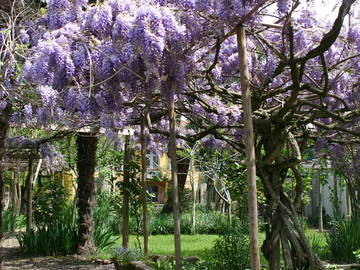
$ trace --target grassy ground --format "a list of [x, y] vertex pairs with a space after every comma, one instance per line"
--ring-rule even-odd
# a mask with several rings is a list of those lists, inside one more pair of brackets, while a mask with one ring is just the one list
[[[184, 257], [189, 256], [197, 256], [201, 258], [205, 257], [206, 252], [212, 248], [216, 239], [220, 236], [216, 235], [181, 235], [182, 254]], [[150, 254], [156, 254], [169, 255], [174, 254], [173, 235], [151, 235], [149, 238], [149, 244]], [[311, 243], [311, 239], [316, 238], [319, 242], [322, 247], [326, 244], [325, 233], [320, 233], [315, 230], [307, 230], [306, 234]], [[131, 235], [130, 238], [130, 248], [137, 248], [137, 241], [135, 236]], [[110, 258], [112, 252], [108, 251], [98, 255], [102, 258]], [[260, 247], [265, 238], [265, 234], [260, 232], [259, 238], [260, 242]], [[261, 261], [266, 264], [266, 260], [261, 253]], [[115, 246], [116, 247], [121, 246], [121, 238]], [[142, 238], [139, 239], [142, 241]]]
[[[181, 235], [182, 256], [186, 257], [189, 256], [197, 256], [201, 258], [205, 256], [206, 251], [212, 248], [216, 239], [220, 236], [216, 235]], [[174, 245], [173, 243], [174, 239], [173, 235], [151, 235], [149, 238], [149, 246], [150, 254], [163, 255], [169, 255], [174, 254]], [[130, 238], [130, 248], [135, 248], [138, 246], [137, 241], [135, 236], [131, 235]], [[110, 251], [99, 253], [100, 258], [110, 258], [111, 256]], [[121, 246], [121, 238], [115, 246], [116, 247]], [[142, 238], [140, 238], [141, 244], [142, 242]]]

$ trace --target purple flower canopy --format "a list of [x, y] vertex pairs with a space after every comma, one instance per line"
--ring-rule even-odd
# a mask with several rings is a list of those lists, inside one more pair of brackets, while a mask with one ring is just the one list
[[[77, 127], [96, 124], [108, 129], [118, 129], [135, 122], [141, 110], [148, 106], [152, 114], [158, 114], [167, 109], [164, 105], [173, 94], [181, 109], [192, 113], [188, 120], [202, 119], [206, 126], [215, 125], [226, 128], [234, 137], [238, 137], [237, 128], [242, 119], [242, 103], [214, 95], [212, 84], [239, 99], [238, 66], [237, 46], [235, 37], [230, 35], [223, 39], [245, 15], [255, 10], [246, 22], [253, 34], [248, 37], [249, 64], [252, 89], [261, 91], [262, 104], [259, 109], [266, 110], [279, 106], [290, 96], [292, 84], [290, 69], [286, 68], [277, 74], [275, 70], [290, 53], [290, 41], [286, 27], [282, 30], [268, 29], [261, 24], [268, 19], [256, 12], [264, 1], [216, 0], [163, 0], [123, 1], [109, 0], [97, 5], [89, 6], [86, 1], [62, 1], [48, 1], [48, 13], [36, 22], [20, 31], [19, 41], [31, 44], [32, 48], [24, 68], [24, 79], [35, 88], [34, 94], [39, 98], [36, 103], [24, 104], [23, 114], [16, 114], [12, 119], [42, 125], [55, 124]], [[359, 51], [360, 47], [357, 38], [360, 32], [357, 26], [342, 31], [338, 40], [324, 54], [325, 60], [335, 68], [328, 70], [327, 96], [320, 101], [332, 110], [344, 109], [344, 100], [348, 108], [358, 109], [358, 91], [352, 87], [360, 72], [358, 59], [349, 57]], [[329, 25], [317, 19], [310, 4], [292, 14], [294, 51], [299, 60], [318, 44]], [[303, 84], [322, 85], [325, 73], [318, 67], [323, 64], [319, 56], [308, 60], [304, 68]], [[294, 8], [292, 1], [281, 0], [261, 13], [277, 11], [274, 16], [279, 20]], [[9, 61], [5, 73], [9, 78], [15, 74], [15, 65]], [[6, 31], [0, 31], [0, 40], [6, 40]], [[334, 120], [322, 117], [321, 122], [329, 124]], [[215, 47], [217, 40], [222, 42], [217, 53]], [[306, 90], [302, 90], [300, 99], [310, 93]], [[0, 100], [0, 108], [6, 107], [6, 101]], [[302, 105], [301, 110], [310, 110], [309, 105]], [[340, 68], [348, 68], [349, 72], [340, 72]], [[4, 81], [9, 85], [15, 80], [9, 79]], [[262, 117], [260, 112], [254, 117]], [[0, 95], [6, 94], [0, 89]]]

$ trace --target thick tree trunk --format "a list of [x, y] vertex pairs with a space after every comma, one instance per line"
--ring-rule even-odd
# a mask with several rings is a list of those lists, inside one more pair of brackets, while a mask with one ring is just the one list
[[28, 164], [28, 172], [26, 178], [26, 231], [28, 232], [32, 230], [33, 210], [33, 189], [34, 169], [34, 158], [30, 156]]
[[[177, 168], [177, 176], [179, 187], [179, 193], [178, 191], [180, 202], [183, 200], [184, 190], [185, 185], [189, 169], [190, 161], [189, 159], [180, 157], [177, 156], [176, 164]], [[161, 214], [167, 214], [172, 213], [173, 207], [173, 199], [172, 192], [168, 194], [168, 198], [161, 211]]]
[[[269, 261], [269, 270], [276, 270], [280, 269], [281, 258], [285, 265], [285, 269], [292, 269], [296, 270], [305, 269], [324, 269], [324, 265], [312, 251], [310, 247], [302, 227], [299, 221], [297, 213], [301, 205], [302, 187], [302, 179], [295, 166], [300, 162], [301, 154], [296, 142], [288, 131], [273, 128], [271, 122], [265, 123], [257, 127], [261, 137], [262, 146], [258, 148], [258, 155], [263, 157], [257, 164], [257, 169], [258, 175], [263, 182], [266, 207], [264, 213], [266, 224], [265, 228], [266, 238], [262, 246], [262, 251], [265, 258]], [[284, 189], [284, 185], [289, 168], [294, 172], [296, 183], [294, 190], [297, 194], [289, 196]], [[283, 152], [289, 153], [286, 156], [282, 155]], [[288, 145], [289, 149], [285, 149]]]
[[76, 141], [77, 147], [77, 158], [78, 180], [78, 204], [79, 221], [78, 238], [78, 245], [77, 250], [79, 254], [93, 254], [95, 251], [95, 247], [93, 237], [93, 208], [95, 200], [95, 182], [94, 177], [96, 162], [97, 138], [95, 135], [88, 133], [78, 133]]
[[9, 122], [11, 114], [12, 109], [10, 105], [8, 104], [5, 108], [4, 110], [0, 111], [0, 242], [1, 242], [3, 234], [2, 228], [3, 226], [3, 221], [4, 199], [4, 176], [3, 159], [5, 152], [5, 140], [7, 136], [7, 132], [9, 128]]
[[171, 175], [173, 194], [172, 192], [173, 202], [173, 209], [174, 231], [175, 254], [176, 266], [176, 270], [181, 270], [182, 266], [181, 265], [181, 246], [180, 237], [181, 233], [180, 226], [180, 212], [179, 195], [179, 191], [177, 170], [177, 166], [176, 143], [176, 121], [175, 104], [175, 100], [171, 100], [169, 108], [169, 115], [170, 135], [168, 149], [171, 160]]
[[244, 138], [246, 149], [246, 155], [247, 175], [249, 191], [248, 205], [249, 213], [249, 219], [250, 241], [251, 269], [256, 270], [260, 270], [260, 257], [258, 239], [258, 219], [257, 198], [256, 175], [256, 163], [254, 139], [252, 116], [252, 107], [249, 76], [246, 37], [245, 27], [238, 27], [237, 31], [238, 53], [239, 57], [240, 79], [240, 83], [241, 87], [244, 117], [244, 127], [245, 133]]
[[146, 123], [146, 115], [142, 117], [141, 124], [141, 177], [142, 195], [141, 193], [142, 205], [143, 215], [142, 224], [144, 243], [144, 254], [147, 255], [148, 253], [148, 218], [147, 197], [147, 185], [146, 181], [147, 175], [147, 144], [146, 140], [147, 140], [145, 131]]
[[[282, 254], [286, 269], [324, 269], [323, 264], [312, 251], [308, 243], [305, 235], [298, 219], [297, 213], [292, 202], [282, 189], [286, 174], [286, 170], [281, 170], [277, 168], [267, 167], [260, 167], [261, 173], [261, 178], [266, 188], [265, 196], [266, 198], [266, 207], [265, 216], [267, 223], [265, 227], [266, 238], [262, 246], [262, 250], [265, 257], [269, 262], [269, 270], [276, 270], [280, 269], [281, 254]], [[282, 247], [282, 253], [279, 251]]]
[[126, 187], [123, 193], [122, 219], [122, 247], [126, 249], [129, 247], [129, 212], [130, 194], [128, 189], [126, 188], [129, 186], [130, 180], [130, 174], [129, 170], [130, 170], [129, 166], [131, 157], [130, 136], [129, 135], [125, 135], [125, 139], [124, 160], [124, 172], [123, 176], [124, 186]]

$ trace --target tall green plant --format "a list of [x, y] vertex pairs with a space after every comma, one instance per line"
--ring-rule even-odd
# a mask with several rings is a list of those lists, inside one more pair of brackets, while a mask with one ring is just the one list
[[360, 249], [360, 217], [353, 217], [350, 219], [340, 219], [334, 222], [333, 227], [329, 234], [327, 236], [327, 241], [331, 255], [333, 260], [337, 262], [342, 262], [349, 263], [356, 262], [356, 257], [353, 252]]
[[3, 215], [3, 225], [2, 223], [3, 229], [2, 227], [3, 232], [6, 232], [11, 231], [12, 228], [19, 229], [24, 228], [26, 224], [26, 219], [24, 215], [19, 215], [15, 217], [13, 216], [11, 208], [10, 208], [6, 210], [5, 211]]
[[241, 224], [237, 224], [231, 231], [226, 234], [222, 235], [215, 243], [213, 248], [208, 255], [207, 262], [209, 269], [237, 269], [242, 270], [249, 269], [250, 261], [250, 253], [249, 255], [250, 244], [248, 235], [247, 226]]
[[119, 234], [120, 230], [120, 211], [121, 207], [119, 195], [118, 193], [111, 193], [103, 191], [97, 192], [97, 198], [93, 216], [94, 220], [94, 241], [98, 252], [114, 245], [119, 238], [120, 237], [113, 236]]
[[44, 226], [40, 227], [36, 230], [32, 230], [27, 232], [22, 232], [18, 237], [19, 244], [25, 253], [33, 255], [61, 255], [76, 254], [76, 245], [78, 236], [78, 232], [76, 218], [76, 213], [74, 207], [64, 207], [58, 215], [57, 219], [48, 226]]
[[96, 198], [96, 202], [93, 215], [94, 221], [95, 231], [100, 227], [105, 227], [114, 234], [120, 234], [120, 225], [121, 219], [120, 215], [121, 211], [121, 200], [119, 192], [112, 192], [112, 193], [104, 191], [99, 191], [101, 192], [97, 192]]
[[67, 208], [66, 203], [67, 194], [65, 189], [62, 183], [61, 179], [57, 178], [51, 179], [45, 179], [41, 182], [41, 186], [37, 190], [34, 197], [34, 219], [35, 223], [38, 228], [42, 228], [47, 227], [53, 225], [58, 222], [58, 220], [62, 218], [63, 212]]

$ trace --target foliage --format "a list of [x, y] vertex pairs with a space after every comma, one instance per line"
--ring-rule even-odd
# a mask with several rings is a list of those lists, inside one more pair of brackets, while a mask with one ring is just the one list
[[94, 222], [94, 241], [98, 251], [100, 251], [114, 245], [119, 238], [114, 236], [120, 233], [120, 225], [121, 219], [120, 217], [121, 201], [118, 193], [114, 192], [112, 193], [104, 191], [98, 191], [96, 198], [96, 203], [93, 216]]
[[[28, 59], [25, 68], [27, 85], [37, 86], [37, 92], [43, 104], [18, 104], [25, 107], [23, 118], [44, 126], [54, 121], [78, 128], [83, 124], [98, 123], [105, 128], [122, 128], [128, 120], [138, 119], [142, 100], [146, 100], [150, 110], [156, 108], [156, 115], [162, 116], [162, 109], [167, 110], [164, 101], [175, 100], [186, 118], [193, 120], [194, 127], [188, 134], [181, 132], [182, 137], [200, 138], [205, 134], [212, 133], [214, 138], [224, 139], [240, 154], [244, 149], [243, 136], [241, 95], [239, 96], [237, 51], [233, 28], [244, 18], [250, 19], [240, 24], [251, 24], [248, 46], [254, 114], [258, 174], [263, 180], [273, 176], [285, 176], [287, 171], [301, 161], [296, 152], [299, 145], [306, 145], [306, 140], [317, 136], [318, 132], [334, 140], [334, 132], [355, 134], [350, 121], [358, 117], [358, 67], [359, 31], [356, 27], [357, 19], [350, 21], [349, 30], [341, 27], [354, 1], [343, 0], [334, 26], [318, 19], [310, 2], [306, 5], [296, 5], [295, 1], [279, 0], [276, 7], [263, 8], [264, 1], [212, 1], [168, 1], [164, 0], [148, 1], [104, 1], [101, 5], [87, 6], [86, 1], [66, 1], [48, 1], [46, 17], [42, 18], [39, 29], [36, 23], [30, 23], [32, 32], [25, 32], [32, 56], [18, 53], [20, 59]], [[0, 35], [4, 45], [5, 64], [1, 68], [5, 91], [1, 90], [0, 96], [7, 96], [11, 89], [23, 89], [16, 84], [24, 81], [15, 77], [13, 70], [15, 66], [10, 35]], [[278, 26], [269, 30], [256, 22], [262, 22], [272, 8], [278, 12], [274, 19]], [[272, 190], [281, 190], [285, 179], [279, 177], [270, 181]], [[282, 203], [290, 209], [292, 196], [276, 194]], [[268, 220], [273, 221], [281, 212], [269, 211]], [[295, 219], [290, 215], [280, 216], [293, 223]], [[267, 203], [272, 204], [270, 193], [265, 191]], [[25, 100], [16, 94], [22, 91], [14, 91], [15, 100]], [[314, 127], [314, 134], [309, 134], [309, 126]], [[203, 134], [197, 137], [193, 134], [198, 131]], [[276, 237], [272, 230], [267, 236]], [[293, 245], [302, 249], [307, 245]], [[291, 252], [310, 253], [305, 250]], [[11, 25], [10, 29], [20, 29]], [[161, 127], [166, 127], [166, 123], [161, 123]]]
[[41, 185], [38, 189], [34, 196], [34, 210], [33, 214], [35, 223], [37, 227], [49, 227], [57, 223], [59, 218], [63, 215], [63, 211], [66, 207], [66, 200], [67, 196], [66, 191], [62, 183], [61, 179], [57, 178], [53, 179], [43, 179]]
[[9, 208], [4, 212], [3, 217], [3, 229], [2, 227], [3, 232], [7, 232], [12, 230], [10, 229], [13, 227], [16, 229], [21, 229], [25, 227], [26, 223], [26, 218], [25, 216], [21, 214], [15, 217], [12, 215], [12, 211], [11, 208]]
[[[36, 225], [39, 229], [23, 233], [19, 237], [19, 241], [21, 246], [25, 252], [36, 255], [56, 255], [75, 254], [76, 248], [78, 231], [78, 225], [75, 218], [76, 210], [72, 205], [68, 206], [65, 201], [66, 195], [64, 188], [59, 180], [53, 181], [45, 181], [35, 196], [35, 209], [34, 214]], [[119, 238], [114, 236], [119, 233], [119, 219], [118, 214], [119, 208], [118, 199], [115, 195], [107, 193], [99, 193], [94, 212], [94, 241], [98, 251], [101, 251], [114, 245]]]
[[120, 239], [120, 237], [118, 236], [114, 236], [113, 232], [110, 230], [108, 230], [108, 227], [104, 226], [97, 226], [94, 231], [94, 240], [97, 251], [102, 251], [112, 246], [114, 246], [118, 239]]
[[359, 172], [360, 149], [359, 144], [338, 144], [336, 145], [331, 145], [330, 147], [326, 147], [327, 151], [332, 162], [332, 166], [336, 169], [336, 176], [345, 183], [348, 190], [352, 211], [356, 215], [360, 215], [360, 207], [358, 202], [360, 198], [360, 170]]
[[74, 254], [76, 251], [76, 245], [78, 236], [78, 232], [76, 220], [76, 211], [71, 207], [66, 207], [57, 215], [57, 219], [45, 226], [40, 227], [36, 230], [32, 230], [28, 232], [22, 232], [18, 237], [18, 239], [20, 246], [24, 252], [33, 255], [63, 255]]
[[[175, 267], [176, 265], [174, 260], [157, 260], [156, 262], [152, 262], [150, 265], [156, 270], [173, 270], [177, 269]], [[182, 263], [182, 270], [216, 270], [214, 267], [214, 269], [206, 263], [204, 262], [197, 263], [195, 264], [190, 262], [184, 261]]]
[[[310, 191], [311, 193], [313, 187], [312, 184], [313, 179], [314, 175], [314, 169], [312, 168], [306, 168], [301, 164], [297, 166], [298, 172], [300, 174], [302, 181], [302, 186], [303, 190], [301, 199], [303, 205], [307, 205], [309, 204], [311, 199], [310, 196]], [[289, 170], [287, 173], [287, 178], [285, 182], [284, 183], [284, 188], [292, 197], [296, 195], [296, 191], [295, 193], [297, 183], [294, 172], [293, 170]]]
[[141, 250], [136, 249], [132, 250], [132, 249], [121, 248], [117, 248], [112, 250], [112, 257], [117, 260], [117, 262], [122, 264], [126, 264], [133, 261], [139, 261], [144, 260], [145, 257]]
[[[129, 233], [137, 235], [138, 244], [137, 248], [141, 249], [140, 236], [142, 233], [142, 189], [140, 177], [141, 168], [140, 164], [141, 164], [139, 155], [132, 155], [132, 158], [128, 164], [129, 182], [121, 181], [117, 183], [117, 187], [118, 186], [122, 195], [126, 193], [130, 194], [129, 209]], [[147, 193], [148, 197], [150, 200], [150, 195]], [[147, 205], [150, 206], [150, 204]]]
[[[223, 214], [214, 210], [213, 212], [199, 212], [196, 217], [197, 221], [197, 234], [224, 234], [228, 228], [228, 222], [227, 217]], [[149, 224], [149, 229], [150, 233], [154, 235], [159, 234], [173, 234], [173, 219], [172, 215], [164, 214], [159, 214], [151, 217]], [[191, 213], [183, 213], [181, 216], [181, 230], [183, 234], [191, 234]]]
[[309, 243], [312, 249], [317, 256], [319, 256], [320, 259], [324, 260], [329, 259], [330, 255], [330, 251], [326, 240], [323, 235], [313, 234], [312, 234], [308, 236]]
[[306, 231], [310, 228], [307, 226], [309, 226], [308, 222], [308, 218], [303, 216], [299, 216], [298, 219], [300, 224], [304, 231]]
[[360, 261], [360, 249], [358, 250], [357, 250], [353, 252], [358, 262]]
[[96, 205], [95, 203], [93, 218], [94, 220], [95, 232], [98, 227], [105, 227], [114, 234], [120, 234], [120, 224], [121, 220], [120, 216], [121, 210], [121, 198], [119, 193], [115, 192], [99, 191], [96, 196]]
[[246, 226], [239, 224], [232, 229], [231, 232], [223, 235], [216, 241], [214, 247], [209, 253], [207, 257], [206, 262], [214, 269], [239, 269], [243, 270], [248, 268], [250, 264], [250, 253], [249, 255], [250, 246], [247, 229], [243, 227]]
[[333, 227], [327, 236], [327, 241], [331, 254], [331, 258], [337, 262], [345, 262], [347, 263], [356, 262], [356, 257], [353, 252], [360, 249], [360, 218], [355, 216], [350, 219], [339, 219], [333, 223]]
[[[330, 215], [326, 214], [323, 213], [323, 225], [325, 229], [331, 229], [332, 225], [332, 224], [334, 221], [334, 220]], [[313, 228], [318, 228], [319, 226], [319, 219], [318, 215], [316, 215], [309, 217], [307, 220], [308, 225]]]
[[98, 148], [96, 160], [97, 160], [97, 168], [99, 175], [97, 181], [102, 182], [107, 181], [112, 187], [116, 178], [116, 174], [114, 177], [114, 172], [118, 172], [122, 166], [123, 162], [123, 151], [120, 150], [121, 146], [119, 142], [106, 137], [100, 137], [98, 144]]
[[[229, 191], [231, 199], [238, 202], [239, 213], [247, 213], [247, 191], [246, 168], [243, 155], [240, 154], [233, 150], [223, 149], [221, 151], [211, 148], [206, 141], [205, 141], [200, 149], [196, 159], [196, 166], [207, 176], [209, 181], [213, 181], [219, 192]], [[259, 191], [258, 196], [260, 203], [264, 196]]]

